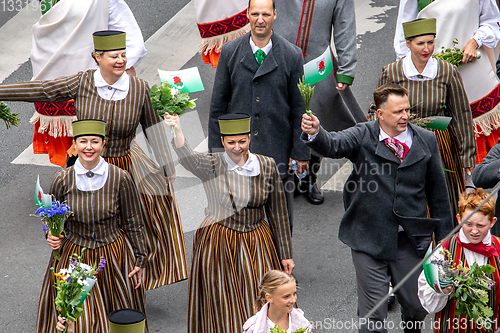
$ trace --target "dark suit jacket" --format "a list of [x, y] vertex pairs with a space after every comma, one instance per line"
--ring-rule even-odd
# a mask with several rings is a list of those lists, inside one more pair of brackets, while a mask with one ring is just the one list
[[[326, 132], [322, 127], [316, 138], [307, 144], [316, 152], [324, 156], [335, 158], [347, 157], [353, 164], [353, 171], [345, 183], [343, 195], [345, 211], [339, 230], [339, 239], [354, 250], [367, 253], [378, 259], [394, 260], [396, 256], [398, 237], [398, 225], [402, 226], [419, 254], [422, 258], [427, 249], [433, 232], [439, 241], [444, 238], [452, 228], [452, 218], [446, 185], [436, 138], [432, 132], [415, 126], [409, 125], [413, 131], [413, 143], [405, 159], [401, 162], [389, 148], [379, 140], [379, 121], [362, 123], [341, 132]], [[428, 205], [431, 218], [426, 217]], [[307, 140], [305, 132], [302, 139]]]
[[302, 115], [305, 111], [305, 105], [297, 86], [298, 81], [303, 73], [303, 61], [300, 49], [276, 34], [272, 34], [272, 48], [260, 67], [254, 56], [249, 42], [250, 34], [245, 35], [223, 45], [219, 60], [214, 83], [209, 118], [209, 128], [208, 145], [212, 152], [218, 148], [222, 148], [218, 121], [218, 117], [226, 113], [246, 113], [252, 116], [250, 151], [274, 158], [282, 178], [286, 175], [289, 158], [300, 160], [310, 160], [310, 150], [300, 139], [301, 131], [300, 127]]
[[[500, 163], [500, 139], [497, 144], [491, 148], [486, 157], [484, 158], [482, 163], [477, 165], [476, 166], [472, 174], [472, 179], [475, 186], [485, 188], [493, 188], [497, 184], [500, 179], [499, 177]], [[500, 222], [496, 221], [498, 222], [490, 230], [492, 234], [496, 236], [500, 236]], [[495, 212], [495, 216], [498, 218], [500, 215], [500, 200], [497, 199], [496, 203]]]

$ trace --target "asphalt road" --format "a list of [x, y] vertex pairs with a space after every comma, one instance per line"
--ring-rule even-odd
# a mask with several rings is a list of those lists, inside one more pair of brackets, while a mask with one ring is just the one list
[[[25, 164], [10, 163], [28, 147], [31, 142], [33, 128], [29, 121], [34, 109], [32, 105], [25, 103], [11, 103], [12, 110], [19, 112], [22, 123], [17, 129], [7, 130], [0, 124], [0, 257], [0, 332], [34, 332], [36, 325], [36, 312], [41, 284], [50, 253], [42, 232], [39, 220], [30, 216], [35, 210], [33, 197], [36, 178], [39, 174], [42, 185], [47, 190], [57, 168]], [[337, 191], [326, 191], [324, 205], [312, 206], [301, 196], [295, 197], [295, 220], [293, 240], [293, 250], [296, 267], [294, 272], [300, 288], [298, 302], [308, 319], [321, 325], [319, 332], [348, 332], [347, 324], [356, 320], [356, 295], [355, 276], [349, 248], [339, 241], [337, 235], [339, 223], [343, 212], [342, 193]], [[383, 66], [395, 60], [392, 42], [397, 12], [398, 0], [355, 0], [358, 19], [362, 18], [363, 25], [358, 24], [358, 67], [353, 91], [361, 107], [366, 111]], [[147, 310], [150, 332], [186, 332], [187, 280], [176, 284], [147, 292]], [[146, 41], [188, 3], [184, 0], [150, 0], [146, 3], [138, 0], [127, 0], [135, 15]], [[198, 99], [197, 116], [206, 136], [208, 111], [215, 70], [203, 64], [200, 56], [194, 55], [183, 67], [198, 66], [207, 91], [194, 94]], [[203, 203], [193, 201], [180, 210], [183, 223], [200, 223], [198, 219], [204, 207]], [[28, 61], [20, 65], [3, 83], [31, 80], [31, 65]], [[341, 160], [325, 160], [319, 182], [325, 183], [345, 162]], [[174, 185], [177, 190], [196, 190], [199, 196], [199, 184], [196, 179], [179, 177]], [[6, 10], [2, 5], [6, 0], [0, 0], [0, 28], [14, 17], [15, 12]], [[188, 261], [191, 255], [193, 230], [185, 227], [185, 238]], [[394, 309], [388, 318], [398, 325], [400, 316]], [[0, 35], [0, 42], [9, 42], [9, 36]], [[0, 62], [3, 52], [0, 48]], [[393, 332], [403, 332], [394, 328]]]

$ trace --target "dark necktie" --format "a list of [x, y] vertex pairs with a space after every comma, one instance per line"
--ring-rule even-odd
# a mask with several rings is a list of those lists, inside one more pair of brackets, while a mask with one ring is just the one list
[[258, 49], [254, 54], [259, 65], [260, 66], [266, 57], [266, 53], [261, 49]]
[[384, 140], [384, 144], [394, 152], [394, 153], [399, 159], [402, 162], [406, 156], [409, 150], [409, 147], [404, 143], [394, 138], [388, 138]]

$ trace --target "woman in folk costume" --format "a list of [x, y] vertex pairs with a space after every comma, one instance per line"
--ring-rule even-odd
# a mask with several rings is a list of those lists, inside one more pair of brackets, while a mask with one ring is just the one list
[[411, 108], [411, 113], [420, 118], [436, 116], [448, 116], [452, 119], [446, 131], [434, 130], [437, 137], [446, 177], [452, 210], [456, 215], [458, 198], [461, 192], [465, 190], [464, 172], [468, 180], [468, 184], [472, 185], [471, 174], [475, 164], [476, 152], [472, 116], [467, 98], [460, 75], [456, 66], [433, 57], [436, 26], [436, 19], [422, 19], [409, 22], [403, 24], [407, 45], [411, 52], [404, 58], [388, 65], [384, 69], [378, 85], [389, 83], [399, 84], [408, 90]]
[[102, 256], [106, 261], [104, 268], [97, 276], [97, 282], [91, 290], [91, 295], [85, 299], [83, 315], [74, 322], [74, 332], [108, 332], [107, 315], [112, 311], [123, 308], [132, 308], [145, 312], [145, 294], [142, 282], [142, 271], [145, 266], [147, 249], [144, 239], [142, 217], [137, 190], [128, 172], [107, 162], [100, 156], [105, 144], [106, 123], [98, 120], [81, 120], [73, 123], [74, 139], [78, 157], [74, 165], [57, 173], [51, 185], [50, 192], [58, 201], [66, 201], [74, 213], [65, 223], [65, 236], [55, 237], [48, 233], [47, 242], [51, 248], [60, 250], [61, 257], [56, 263], [51, 255], [39, 300], [37, 329], [39, 333], [51, 333], [56, 331], [58, 316], [55, 305], [54, 272], [49, 269], [54, 266], [55, 272], [68, 268], [72, 261], [74, 253], [80, 255], [83, 248], [87, 249], [82, 255], [84, 263], [91, 265]]
[[[134, 64], [146, 54], [142, 33], [130, 9], [124, 0], [82, 0], [76, 1], [58, 0], [49, 0], [45, 2], [54, 3], [52, 8], [43, 14], [39, 20], [33, 27], [31, 60], [33, 69], [33, 80], [50, 80], [90, 69], [97, 69], [96, 63], [89, 56], [93, 50], [92, 32], [102, 30], [114, 30], [125, 31], [127, 35], [127, 69], [130, 74], [135, 75]], [[67, 152], [72, 144], [71, 122], [76, 120], [74, 100], [55, 103], [41, 102], [35, 102], [36, 111], [31, 121], [35, 126], [33, 140], [33, 149], [35, 154], [48, 154], [51, 163], [61, 166], [66, 166]]]
[[205, 210], [206, 217], [197, 231], [193, 243], [193, 256], [190, 276], [188, 306], [188, 333], [228, 333], [239, 332], [245, 321], [255, 313], [253, 304], [258, 294], [259, 281], [269, 269], [283, 269], [290, 274], [294, 266], [291, 248], [291, 238], [284, 191], [277, 167], [273, 159], [249, 152], [250, 134], [250, 115], [236, 113], [218, 117], [224, 153], [205, 154], [194, 152], [187, 143], [182, 132], [178, 116], [166, 116], [165, 123], [176, 128], [175, 149], [183, 166], [203, 181], [209, 205]]
[[217, 66], [221, 48], [224, 43], [235, 39], [250, 31], [249, 22], [246, 13], [248, 5], [248, 0], [193, 0], [195, 8], [198, 28], [202, 39], [200, 46], [200, 52], [206, 64], [210, 63], [215, 68]]
[[[500, 137], [500, 81], [497, 76], [495, 66], [500, 50], [500, 32], [499, 27], [500, 15], [496, 0], [428, 0], [424, 1], [410, 0], [401, 0], [395, 36], [394, 45], [398, 58], [405, 56], [408, 51], [404, 39], [401, 24], [417, 18], [437, 18], [436, 52], [440, 52], [442, 47], [453, 48], [453, 40], [458, 39], [456, 47], [464, 51], [462, 63], [458, 70], [462, 77], [473, 116], [477, 150], [476, 163], [480, 163], [487, 153], [497, 142]], [[480, 51], [482, 57], [478, 58], [476, 50]]]
[[[443, 293], [437, 292], [427, 283], [424, 271], [420, 274], [418, 282], [419, 287], [418, 296], [423, 307], [430, 313], [437, 313], [433, 325], [436, 333], [455, 332], [467, 333], [472, 332], [495, 332], [499, 329], [500, 309], [500, 263], [499, 258], [500, 240], [491, 234], [490, 230], [496, 222], [494, 201], [491, 197], [484, 205], [463, 224], [459, 232], [443, 243], [443, 248], [449, 251], [453, 262], [458, 265], [460, 261], [467, 267], [471, 267], [475, 262], [480, 266], [491, 264], [496, 270], [489, 276], [496, 282], [489, 292], [489, 306], [493, 309], [492, 327], [488, 331], [484, 327], [477, 327], [469, 317], [456, 315], [457, 300], [448, 298], [455, 291], [453, 286], [444, 288]], [[489, 195], [479, 188], [471, 193], [462, 193], [458, 204], [459, 210], [457, 217], [458, 223], [471, 214]], [[445, 257], [440, 253], [435, 253], [435, 259], [441, 260]]]
[[[151, 105], [150, 91], [146, 82], [134, 76], [129, 76], [125, 71], [127, 61], [125, 49], [126, 36], [124, 32], [107, 30], [94, 33], [94, 57], [99, 66], [98, 70], [91, 70], [53, 80], [24, 82], [0, 86], [0, 100], [9, 100], [39, 102], [60, 102], [74, 99], [77, 119], [101, 119], [107, 122], [106, 146], [101, 154], [107, 161], [129, 172], [139, 190], [149, 253], [145, 271], [144, 284], [146, 289], [153, 289], [160, 286], [176, 282], [187, 278], [187, 272], [183, 234], [173, 188], [165, 176], [175, 176], [175, 170], [168, 145], [163, 144], [166, 140], [165, 126], [161, 118]], [[140, 124], [153, 150], [160, 168], [148, 157], [134, 141], [136, 130]]]
[[[323, 127], [328, 131], [340, 131], [353, 126], [357, 123], [366, 121], [366, 116], [358, 104], [350, 88], [353, 83], [356, 64], [356, 32], [354, 4], [354, 0], [276, 0], [277, 17], [272, 30], [303, 50], [304, 64], [322, 55], [330, 44], [333, 36], [337, 57], [334, 58], [334, 73], [314, 85], [315, 89], [314, 95], [311, 101], [311, 108], [320, 120]], [[307, 198], [310, 203], [319, 204], [323, 203], [323, 196], [317, 186], [317, 177], [322, 159], [312, 152], [308, 174], [306, 179], [307, 187]]]

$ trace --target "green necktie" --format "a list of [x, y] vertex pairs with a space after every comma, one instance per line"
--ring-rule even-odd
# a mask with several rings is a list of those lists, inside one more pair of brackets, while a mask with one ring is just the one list
[[258, 49], [254, 54], [259, 65], [260, 66], [265, 58], [266, 58], [266, 54], [262, 49]]

